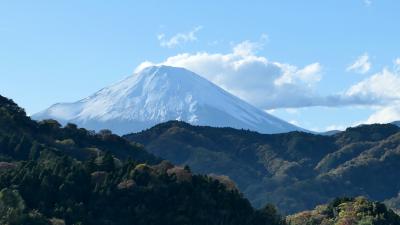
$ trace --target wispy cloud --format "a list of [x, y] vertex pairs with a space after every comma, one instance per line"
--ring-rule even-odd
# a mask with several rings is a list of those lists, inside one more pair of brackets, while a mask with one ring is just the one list
[[372, 5], [372, 0], [364, 0], [364, 5], [368, 7]]
[[168, 39], [164, 33], [162, 33], [157, 35], [157, 39], [159, 40], [160, 44], [160, 46], [164, 47], [171, 48], [175, 47], [183, 43], [192, 42], [197, 40], [197, 38], [196, 33], [200, 31], [202, 28], [202, 26], [197, 26], [190, 31], [182, 33], [178, 33], [169, 38]]
[[237, 44], [233, 46], [233, 54], [244, 56], [247, 55], [255, 55], [259, 50], [263, 49], [264, 46], [269, 39], [268, 35], [266, 34], [262, 34], [259, 39], [259, 40], [254, 42], [252, 41], [246, 40]]
[[366, 53], [357, 58], [357, 60], [346, 68], [347, 71], [352, 71], [358, 73], [364, 74], [371, 70], [372, 65], [369, 59], [369, 55]]
[[394, 70], [398, 73], [400, 73], [400, 58], [398, 58], [394, 60]]
[[398, 66], [400, 66], [400, 58], [398, 58], [394, 60], [394, 63]]

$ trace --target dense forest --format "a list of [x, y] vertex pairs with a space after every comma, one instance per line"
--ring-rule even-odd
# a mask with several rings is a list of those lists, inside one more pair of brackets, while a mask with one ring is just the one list
[[[62, 126], [56, 121], [48, 120], [37, 122], [27, 117], [24, 111], [11, 100], [0, 96], [0, 224], [5, 225], [170, 225], [255, 225], [346, 224], [387, 224], [396, 225], [400, 224], [400, 217], [380, 203], [369, 201], [363, 198], [345, 198], [337, 199], [325, 206], [319, 206], [316, 210], [301, 213], [286, 217], [281, 216], [273, 205], [268, 204], [256, 210], [240, 193], [235, 183], [228, 176], [215, 174], [206, 176], [193, 173], [189, 167], [181, 167], [150, 154], [140, 145], [130, 142], [106, 130], [95, 132], [79, 128], [73, 124]], [[395, 204], [396, 198], [390, 201]]]
[[127, 224], [148, 225], [154, 224], [173, 225], [187, 224], [196, 225], [213, 224], [217, 225], [228, 224], [233, 225], [284, 224], [283, 218], [278, 215], [274, 207], [268, 205], [256, 211], [250, 204], [237, 190], [234, 184], [224, 176], [214, 176], [210, 177], [192, 174], [189, 167], [177, 167], [146, 152], [143, 148], [113, 134], [106, 130], [97, 133], [83, 129], [71, 124], [62, 127], [57, 121], [51, 120], [36, 122], [27, 117], [23, 109], [19, 108], [13, 101], [0, 96], [0, 224], [5, 225], [29, 224], [46, 225], [78, 224], [83, 225], [123, 225]]
[[358, 196], [362, 195], [375, 200], [388, 202], [392, 208], [400, 207], [398, 197], [400, 189], [399, 171], [400, 167], [400, 128], [392, 124], [377, 124], [354, 127], [332, 135], [319, 135], [301, 132], [294, 132], [270, 135], [244, 130], [240, 130], [229, 128], [216, 128], [204, 126], [193, 126], [183, 122], [169, 121], [142, 132], [123, 136], [129, 140], [143, 144], [147, 150], [156, 155], [179, 165], [189, 165], [194, 172], [205, 174], [224, 174], [231, 178], [255, 207], [261, 207], [267, 203], [274, 203], [283, 214], [290, 214], [313, 208], [317, 205], [325, 203], [338, 196]]
[[301, 212], [287, 217], [287, 225], [339, 225], [350, 225], [354, 224], [361, 225], [399, 225], [400, 223], [399, 216], [392, 211], [388, 210], [384, 204], [377, 202], [372, 202], [363, 197], [358, 197], [356, 198], [337, 198], [328, 204], [317, 206], [314, 210]]

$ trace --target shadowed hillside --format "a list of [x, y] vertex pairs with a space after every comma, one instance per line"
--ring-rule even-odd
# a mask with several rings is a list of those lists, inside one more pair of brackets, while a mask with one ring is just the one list
[[383, 200], [396, 197], [400, 189], [400, 182], [398, 178], [400, 166], [400, 128], [390, 124], [383, 124], [365, 125], [348, 129], [343, 132], [328, 136], [299, 132], [293, 132], [281, 134], [267, 135], [245, 130], [239, 130], [228, 128], [216, 128], [201, 126], [194, 126], [181, 122], [171, 121], [154, 127], [142, 132], [124, 136], [126, 139], [143, 144], [148, 151], [179, 165], [189, 165], [194, 172], [206, 174], [210, 173], [227, 175], [232, 179], [257, 208], [267, 203], [275, 203], [282, 212], [291, 213], [312, 208], [338, 196], [355, 196], [364, 195], [376, 200]]

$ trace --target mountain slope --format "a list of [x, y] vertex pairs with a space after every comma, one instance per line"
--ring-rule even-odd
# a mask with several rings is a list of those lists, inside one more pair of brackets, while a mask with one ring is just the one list
[[266, 133], [280, 133], [301, 129], [266, 113], [232, 95], [196, 74], [185, 69], [165, 66], [154, 66], [145, 69], [115, 84], [105, 88], [86, 98], [74, 103], [64, 103], [56, 104], [32, 117], [39, 120], [51, 118], [56, 119], [63, 123], [72, 122], [89, 129], [99, 130], [107, 128], [118, 134], [123, 134], [139, 131], [169, 120], [179, 120], [198, 125], [206, 125], [218, 127], [230, 127], [248, 129]]
[[27, 117], [23, 109], [19, 108], [13, 101], [0, 96], [0, 225], [68, 225], [77, 224], [94, 225], [185, 225], [189, 224], [196, 225], [284, 225], [283, 219], [271, 207], [261, 210], [255, 210], [227, 180], [217, 176], [210, 177], [192, 174], [189, 167], [178, 167], [166, 161], [161, 161], [138, 146], [130, 143], [118, 136], [106, 132], [94, 133], [70, 124], [62, 127], [54, 120], [36, 122]]
[[294, 132], [270, 135], [247, 131], [225, 128], [217, 128], [202, 126], [192, 126], [186, 123], [176, 121], [172, 121], [155, 126], [145, 131], [123, 136], [129, 140], [143, 144], [148, 151], [179, 165], [189, 165], [194, 172], [206, 174], [210, 173], [227, 175], [236, 182], [239, 188], [257, 208], [269, 202], [276, 204], [281, 211], [288, 214], [311, 208], [328, 201], [337, 196], [353, 196], [364, 195], [380, 201], [395, 197], [400, 190], [400, 181], [397, 177], [400, 166], [400, 128], [390, 124], [382, 124], [366, 125], [348, 129], [343, 132], [328, 136], [299, 132]]
[[[269, 204], [258, 210], [252, 208], [249, 202], [242, 197], [228, 177], [216, 175], [206, 176], [193, 174], [189, 168], [176, 166], [166, 161], [162, 161], [147, 153], [139, 146], [130, 144], [119, 137], [108, 132], [93, 133], [72, 124], [62, 127], [54, 120], [42, 121], [38, 123], [26, 116], [24, 110], [20, 108], [12, 101], [0, 96], [0, 224], [9, 225], [23, 224], [48, 225], [78, 224], [95, 225], [126, 225], [130, 224], [145, 225], [205, 225], [270, 225], [343, 224], [391, 224], [396, 225], [400, 223], [400, 218], [380, 203], [368, 201], [364, 198], [340, 198], [327, 205], [319, 207], [315, 210], [286, 217], [286, 223], [273, 206]], [[221, 141], [226, 140], [226, 134], [235, 140], [235, 135], [242, 134], [244, 139], [238, 140], [247, 146], [248, 141], [254, 142], [260, 137], [279, 137], [283, 135], [262, 135], [257, 133], [226, 128], [222, 129], [203, 127], [197, 127], [199, 132], [204, 129], [214, 131], [213, 136], [223, 130]], [[360, 139], [377, 140], [385, 139], [393, 130], [386, 126], [386, 132], [380, 132], [381, 128], [373, 127], [361, 130], [361, 132], [369, 131], [367, 135], [359, 135], [359, 130], [353, 130], [350, 135], [343, 134], [338, 138], [343, 142]], [[307, 141], [313, 141], [313, 135], [296, 132], [276, 139], [278, 146], [286, 146], [285, 140], [291, 139], [292, 134], [309, 136]], [[309, 149], [294, 157], [311, 156]], [[397, 199], [388, 200], [388, 205], [396, 205]], [[181, 122], [170, 122], [170, 124], [190, 126]]]
[[135, 144], [132, 144], [124, 139], [116, 135], [107, 133], [94, 133], [84, 129], [80, 128], [73, 124], [68, 124], [63, 128], [57, 121], [51, 120], [46, 120], [38, 122], [33, 121], [26, 115], [24, 110], [17, 106], [12, 100], [0, 96], [0, 159], [4, 159], [11, 158], [19, 160], [27, 160], [34, 155], [39, 154], [40, 150], [52, 150], [75, 158], [81, 160], [85, 160], [102, 154], [106, 152], [110, 152], [115, 156], [121, 159], [132, 158], [139, 162], [156, 163], [162, 160], [147, 152], [141, 147]]

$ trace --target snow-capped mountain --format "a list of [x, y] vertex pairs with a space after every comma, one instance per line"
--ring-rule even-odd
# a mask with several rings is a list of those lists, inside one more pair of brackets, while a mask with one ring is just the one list
[[180, 120], [197, 125], [205, 125], [217, 127], [228, 127], [249, 129], [263, 133], [279, 133], [302, 129], [268, 114], [236, 97], [196, 74], [183, 68], [163, 66], [151, 66], [115, 84], [105, 88], [86, 98], [73, 103], [58, 103], [43, 111], [33, 115], [33, 119], [56, 119], [62, 123], [71, 122], [83, 127], [94, 130], [109, 129], [118, 134], [123, 134], [140, 131], [151, 127], [159, 123], [171, 120]]

